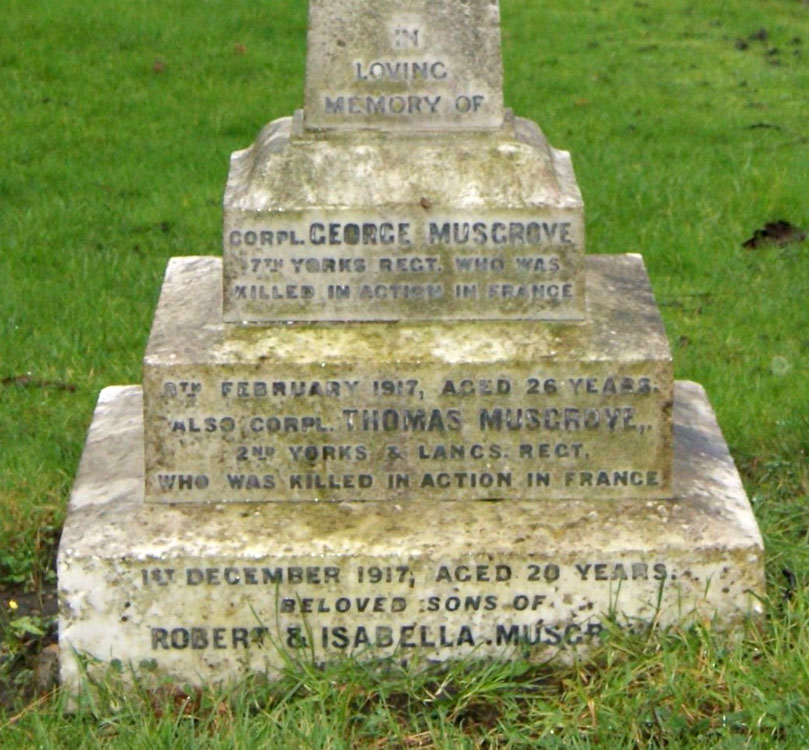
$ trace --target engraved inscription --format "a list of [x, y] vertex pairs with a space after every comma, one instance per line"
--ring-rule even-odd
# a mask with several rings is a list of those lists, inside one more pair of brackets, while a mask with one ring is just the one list
[[315, 8], [311, 16], [307, 70], [305, 121], [309, 128], [328, 128], [375, 127], [385, 129], [494, 129], [503, 123], [498, 7], [485, 0], [464, 0], [464, 7], [456, 12], [445, 6], [424, 5], [418, 13], [405, 13], [400, 3], [383, 0], [375, 4], [373, 17], [361, 3], [342, 2], [339, 33], [325, 6]]
[[[406, 94], [372, 94], [364, 95], [340, 94], [323, 94], [323, 109], [326, 115], [367, 115], [384, 116], [417, 115], [436, 115], [447, 108], [461, 114], [480, 111], [486, 98], [484, 94], [459, 95], [454, 98], [420, 92]], [[443, 59], [376, 59], [369, 61], [356, 60], [352, 65], [352, 78], [358, 85], [367, 84], [404, 83], [414, 87], [423, 82], [443, 82], [450, 78], [449, 64]], [[397, 52], [404, 50], [417, 50], [424, 46], [425, 35], [420, 28], [408, 28], [396, 27], [393, 31], [391, 46]]]
[[418, 496], [441, 499], [562, 497], [621, 494], [625, 491], [663, 497], [668, 487], [666, 395], [671, 384], [648, 372], [586, 374], [557, 368], [521, 376], [499, 373], [403, 372], [375, 378], [333, 371], [327, 379], [222, 378], [199, 386], [193, 399], [186, 398], [175, 379], [162, 382], [162, 415], [152, 423], [173, 462], [163, 461], [147, 480], [154, 495], [180, 500], [213, 495], [229, 500], [391, 499]]
[[583, 293], [580, 270], [583, 241], [580, 219], [562, 212], [528, 216], [518, 211], [450, 218], [347, 218], [335, 212], [316, 217], [232, 221], [225, 231], [226, 279], [226, 305], [239, 320], [290, 319], [386, 319], [436, 317], [434, 303], [458, 318], [500, 317], [577, 319], [582, 315]]
[[[141, 569], [141, 588], [172, 587], [184, 599], [199, 594], [208, 598], [220, 592], [243, 603], [229, 619], [203, 626], [196, 623], [160, 622], [149, 626], [149, 647], [154, 652], [177, 650], [262, 650], [281, 643], [286, 649], [310, 649], [320, 660], [351, 652], [366, 656], [418, 650], [442, 652], [444, 658], [464, 653], [470, 649], [494, 646], [501, 650], [535, 647], [571, 648], [599, 638], [604, 629], [605, 605], [617, 603], [622, 596], [660, 598], [679, 576], [674, 567], [660, 559], [589, 559], [531, 562], [511, 558], [413, 564], [403, 560], [385, 560], [370, 564], [337, 560], [321, 564], [219, 565]], [[647, 616], [612, 623], [640, 631], [652, 621], [653, 610]]]

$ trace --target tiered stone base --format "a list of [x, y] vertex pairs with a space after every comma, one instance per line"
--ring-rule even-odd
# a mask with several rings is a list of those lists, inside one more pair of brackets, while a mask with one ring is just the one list
[[74, 691], [82, 681], [77, 656], [90, 656], [91, 671], [116, 660], [147, 678], [164, 676], [195, 685], [236, 679], [249, 672], [275, 673], [284, 663], [283, 650], [321, 661], [349, 655], [438, 661], [465, 656], [506, 658], [527, 649], [534, 658], [583, 654], [610, 614], [627, 626], [655, 620], [660, 626], [714, 615], [727, 628], [761, 609], [758, 597], [764, 592], [762, 540], [741, 483], [702, 388], [694, 383], [678, 383], [675, 390], [674, 500], [613, 500], [461, 502], [300, 503], [169, 505], [144, 503], [142, 395], [137, 386], [111, 387], [102, 391], [74, 488], [59, 551], [60, 640], [62, 679]]

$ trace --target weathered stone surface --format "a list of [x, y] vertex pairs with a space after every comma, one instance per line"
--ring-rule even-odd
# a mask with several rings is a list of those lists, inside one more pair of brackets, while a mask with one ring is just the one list
[[272, 677], [291, 658], [390, 657], [424, 663], [462, 657], [584, 657], [609, 616], [622, 626], [667, 625], [709, 616], [728, 628], [759, 609], [763, 585], [762, 538], [705, 394], [695, 383], [673, 384], [669, 347], [639, 255], [584, 257], [583, 205], [568, 153], [552, 149], [538, 127], [503, 110], [498, 0], [311, 0], [305, 110], [267, 125], [251, 147], [233, 154], [224, 201], [224, 258], [174, 258], [169, 266], [144, 362], [144, 384], [102, 391], [71, 499], [58, 557], [61, 677], [71, 691], [78, 691], [83, 657], [91, 674], [116, 661], [145, 682], [203, 685], [261, 671]]
[[371, 5], [363, 0], [310, 0], [305, 102], [305, 124], [308, 129], [333, 130], [375, 129], [392, 131], [497, 129], [503, 124], [502, 69], [500, 50], [499, 6], [496, 0], [444, 0], [440, 3], [423, 0], [377, 0]]
[[169, 502], [280, 501], [446, 499], [599, 497], [665, 497], [670, 495], [672, 374], [669, 347], [640, 256], [622, 255], [588, 258], [588, 319], [580, 324], [510, 322], [356, 325], [234, 326], [221, 323], [219, 259], [175, 258], [169, 266], [144, 362], [147, 500]]
[[508, 131], [495, 135], [370, 137], [362, 132], [324, 140], [296, 132], [292, 118], [270, 122], [251, 147], [233, 154], [224, 201], [224, 319], [229, 322], [493, 319], [581, 319], [584, 314], [584, 231], [582, 202], [568, 153], [551, 148], [535, 123], [517, 118]]
[[629, 627], [653, 621], [662, 626], [717, 615], [716, 624], [730, 628], [748, 613], [758, 613], [764, 588], [762, 540], [737, 473], [700, 385], [678, 382], [675, 393], [674, 500], [663, 501], [582, 499], [550, 505], [516, 501], [440, 504], [427, 497], [404, 503], [165, 506], [143, 503], [141, 390], [137, 387], [113, 387], [102, 391], [73, 492], [59, 551], [61, 679], [73, 691], [81, 680], [74, 653], [91, 655], [103, 665], [118, 659], [147, 679], [164, 677], [196, 685], [237, 678], [249, 671], [273, 673], [283, 665], [277, 646], [305, 658], [332, 659], [347, 655], [442, 660], [464, 656], [507, 657], [526, 646], [534, 657], [584, 655], [609, 611]]

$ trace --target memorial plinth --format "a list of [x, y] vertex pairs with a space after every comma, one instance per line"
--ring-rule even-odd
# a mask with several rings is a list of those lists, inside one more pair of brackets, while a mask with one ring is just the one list
[[674, 383], [670, 350], [642, 260], [631, 253], [585, 258], [583, 205], [568, 153], [551, 148], [539, 127], [504, 110], [497, 0], [378, 0], [311, 0], [304, 110], [266, 125], [252, 146], [233, 154], [224, 199], [223, 258], [181, 257], [170, 261], [144, 359], [143, 384], [102, 391], [69, 505], [58, 561], [62, 679], [74, 693], [81, 689], [83, 663], [91, 676], [115, 662], [143, 682], [202, 685], [260, 672], [272, 677], [292, 658], [389, 657], [420, 664], [462, 657], [584, 658], [609, 621], [623, 628], [685, 624], [707, 616], [726, 629], [761, 611], [763, 540], [703, 389], [692, 383]]
[[222, 322], [220, 289], [221, 263], [215, 258], [174, 258], [168, 269], [144, 362], [147, 501], [165, 502], [401, 500], [422, 496], [433, 500], [615, 498], [630, 492], [638, 498], [670, 497], [672, 379], [669, 347], [640, 255], [590, 256], [587, 266], [587, 320], [579, 325], [534, 322], [370, 323], [359, 325], [231, 326]]
[[[61, 607], [60, 634], [63, 646], [100, 659], [91, 672], [114, 660], [135, 667], [146, 681], [170, 678], [190, 685], [235, 680], [254, 671], [276, 676], [288, 658], [392, 657], [423, 662], [464, 657], [584, 657], [610, 617], [621, 627], [682, 624], [706, 617], [728, 630], [762, 607], [755, 593], [763, 591], [763, 545], [751, 508], [702, 388], [695, 383], [678, 383], [675, 389], [673, 498], [641, 501], [631, 496], [609, 501], [438, 503], [425, 496], [409, 502], [166, 506], [143, 502], [143, 431], [140, 387], [111, 387], [102, 392], [76, 482], [61, 543], [59, 569]], [[63, 662], [63, 680], [77, 687], [81, 674], [71, 653]]]
[[233, 154], [224, 200], [224, 318], [227, 322], [504, 319], [582, 320], [584, 316], [583, 254], [584, 250], [583, 205], [568, 153], [551, 148], [537, 125], [521, 118], [510, 119], [498, 133], [450, 134], [440, 132], [421, 137], [354, 131], [329, 137], [300, 130], [300, 122], [287, 117], [269, 124], [250, 148]]
[[442, 2], [383, 0], [371, 8], [360, 0], [318, 0], [310, 4], [305, 110], [268, 124], [251, 147], [233, 155], [224, 198], [224, 320], [228, 322], [434, 320], [583, 320], [585, 303], [583, 205], [568, 153], [551, 148], [538, 126], [503, 109], [498, 3], [487, 0], [449, 0]]

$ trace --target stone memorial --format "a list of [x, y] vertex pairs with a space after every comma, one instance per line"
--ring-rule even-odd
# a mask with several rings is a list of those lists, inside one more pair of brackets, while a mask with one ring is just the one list
[[674, 624], [711, 616], [728, 628], [761, 609], [764, 547], [753, 514], [704, 392], [697, 384], [673, 381], [670, 350], [640, 255], [584, 256], [583, 204], [568, 154], [550, 147], [538, 126], [503, 109], [498, 2], [491, 0], [379, 0], [310, 0], [305, 109], [267, 125], [250, 148], [233, 154], [224, 199], [223, 257], [181, 257], [169, 262], [144, 360], [143, 384], [102, 390], [72, 494], [58, 559], [62, 679], [77, 692], [84, 674], [117, 662], [144, 676], [199, 685], [259, 672], [274, 676], [292, 658], [389, 657], [420, 664], [464, 657], [583, 657], [610, 619], [622, 627]]

